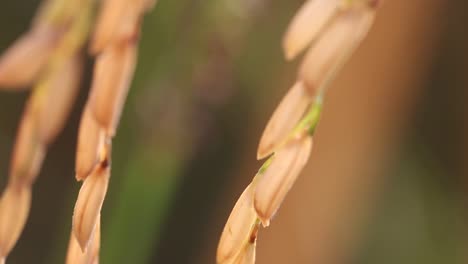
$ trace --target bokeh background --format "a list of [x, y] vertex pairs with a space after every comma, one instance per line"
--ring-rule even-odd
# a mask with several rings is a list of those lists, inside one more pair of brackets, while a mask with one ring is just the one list
[[[258, 263], [365, 264], [468, 263], [467, 203], [468, 173], [468, 2], [464, 0], [387, 0], [381, 9], [375, 27], [332, 85], [326, 97], [323, 117], [316, 134], [313, 152], [308, 166], [290, 193], [270, 228], [260, 230], [258, 244]], [[137, 71], [114, 145], [111, 183], [103, 210], [103, 231], [101, 263], [166, 263], [171, 264], [214, 263], [218, 238], [235, 201], [261, 164], [255, 157], [257, 143], [265, 124], [281, 97], [293, 83], [298, 62], [287, 63], [283, 58], [280, 43], [288, 22], [304, 1], [240, 0], [160, 0], [155, 10], [145, 18]], [[9, 259], [10, 264], [39, 263], [63, 263], [69, 236], [73, 207], [80, 184], [74, 180], [74, 159], [79, 117], [87, 95], [93, 63], [90, 59], [80, 95], [65, 130], [51, 147], [40, 176], [34, 187], [32, 211], [24, 233]], [[4, 188], [13, 143], [27, 93], [0, 92], [0, 187]], [[0, 5], [0, 51], [4, 50], [27, 28], [39, 1], [35, 0], [4, 0]]]

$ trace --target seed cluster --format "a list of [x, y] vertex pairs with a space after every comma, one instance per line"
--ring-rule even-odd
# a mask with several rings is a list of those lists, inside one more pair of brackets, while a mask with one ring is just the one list
[[[81, 51], [85, 43], [89, 29], [89, 24], [92, 12], [90, 2], [91, 1], [70, 1], [66, 4], [62, 4], [55, 1], [49, 1], [45, 3], [34, 20], [29, 31], [16, 41], [0, 58], [0, 87], [14, 91], [32, 87], [31, 95], [27, 101], [17, 135], [10, 166], [8, 183], [0, 201], [0, 259], [4, 262], [7, 256], [16, 243], [25, 225], [30, 207], [32, 186], [39, 172], [49, 144], [54, 140], [65, 124], [79, 88], [82, 69], [82, 60]], [[72, 12], [79, 9], [81, 12]]]
[[[120, 117], [134, 73], [137, 57], [137, 47], [142, 16], [154, 6], [155, 2], [151, 0], [106, 0], [102, 2], [90, 46], [90, 53], [96, 56], [94, 72], [90, 93], [82, 115], [79, 132], [76, 161], [76, 179], [83, 182], [77, 200], [73, 216], [73, 227], [67, 260], [76, 260], [67, 263], [98, 263], [100, 228], [100, 212], [107, 190], [110, 177], [111, 153], [112, 139], [116, 132]], [[77, 245], [82, 250], [77, 250]], [[81, 262], [75, 261], [82, 258]]]
[[312, 137], [319, 120], [322, 107], [323, 96], [330, 81], [367, 34], [374, 20], [378, 1], [364, 0], [308, 0], [294, 17], [286, 33], [283, 43], [285, 56], [289, 61], [298, 56], [303, 50], [308, 49], [299, 71], [296, 82], [282, 100], [273, 114], [264, 131], [259, 144], [257, 155], [258, 159], [269, 157], [237, 201], [228, 219], [220, 239], [217, 254], [217, 264], [248, 264], [255, 263], [255, 250], [257, 233], [261, 225], [267, 227], [307, 162], [312, 148]]
[[[155, 0], [103, 0], [98, 2], [94, 0], [45, 0], [32, 23], [30, 31], [16, 41], [0, 58], [0, 87], [13, 91], [17, 91], [33, 86], [32, 92], [25, 108], [18, 132], [11, 162], [8, 184], [0, 199], [0, 263], [4, 263], [8, 255], [16, 243], [23, 229], [28, 216], [31, 202], [31, 188], [39, 172], [48, 147], [60, 132], [67, 119], [79, 89], [82, 71], [83, 50], [88, 39], [89, 32], [93, 31], [90, 45], [90, 54], [96, 57], [93, 81], [90, 94], [81, 119], [76, 158], [76, 178], [80, 181], [84, 181], [78, 197], [73, 218], [73, 227], [66, 263], [98, 263], [100, 240], [100, 213], [106, 192], [110, 176], [111, 139], [115, 134], [136, 63], [138, 39], [142, 16], [155, 5]], [[99, 8], [95, 27], [92, 26], [96, 7]]]

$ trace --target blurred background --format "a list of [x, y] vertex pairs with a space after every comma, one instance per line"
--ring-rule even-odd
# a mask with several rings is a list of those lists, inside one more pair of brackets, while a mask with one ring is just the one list
[[[314, 147], [309, 164], [290, 193], [270, 228], [259, 230], [257, 263], [371, 264], [468, 263], [467, 195], [468, 189], [468, 32], [466, 17], [468, 6], [467, 0], [388, 0], [381, 8], [374, 28], [332, 85], [326, 97], [323, 117], [315, 135]], [[282, 56], [281, 39], [289, 21], [304, 1], [238, 0], [160, 0], [154, 11], [145, 18], [137, 71], [114, 145], [111, 183], [102, 214], [102, 242], [101, 263], [189, 263], [215, 263], [216, 246], [224, 224], [237, 198], [262, 164], [255, 157], [258, 140], [271, 113], [294, 80], [298, 62], [286, 63]], [[79, 118], [88, 92], [92, 66], [90, 59], [80, 95], [66, 128], [50, 149], [40, 176], [34, 187], [32, 211], [24, 233], [9, 259], [9, 264], [38, 263], [63, 263], [68, 243], [72, 212], [80, 185], [74, 178], [74, 161]], [[0, 188], [5, 186], [13, 143], [27, 93], [0, 92]], [[0, 9], [0, 51], [4, 51], [28, 27], [39, 0], [2, 1]]]

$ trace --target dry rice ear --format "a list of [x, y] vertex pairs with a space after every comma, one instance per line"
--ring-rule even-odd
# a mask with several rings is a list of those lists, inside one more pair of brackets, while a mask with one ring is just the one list
[[251, 239], [252, 230], [256, 230], [258, 225], [258, 218], [253, 206], [253, 196], [255, 185], [255, 181], [246, 188], [236, 203], [229, 217], [222, 234], [220, 240], [217, 251], [217, 263], [232, 263], [242, 251], [246, 244], [248, 244]]
[[32, 30], [16, 41], [0, 58], [0, 87], [9, 88], [15, 90], [29, 87], [38, 76], [55, 48], [61, 34], [54, 28], [49, 27]]
[[291, 132], [301, 119], [306, 111], [307, 108], [313, 99], [313, 95], [310, 95], [302, 82], [297, 82], [289, 91], [285, 96], [274, 112], [267, 125], [262, 135], [257, 152], [257, 159], [262, 159], [270, 155], [287, 140]]
[[31, 192], [30, 185], [25, 185], [18, 182], [10, 182], [3, 194], [0, 201], [0, 259], [5, 259], [17, 241], [26, 222], [31, 202]]
[[[261, 158], [271, 155], [270, 159], [265, 162], [257, 175], [239, 200], [249, 205], [253, 204], [257, 219], [252, 230], [256, 230], [260, 221], [264, 227], [268, 225], [306, 164], [312, 148], [312, 137], [319, 121], [322, 107], [322, 98], [328, 83], [334, 74], [351, 54], [368, 31], [373, 21], [375, 10], [380, 1], [368, 0], [355, 0], [351, 1], [333, 0], [309, 0], [295, 18], [290, 27], [284, 39], [284, 47], [287, 58], [293, 58], [311, 43], [315, 42], [309, 50], [299, 72], [298, 81], [283, 99], [270, 120], [261, 138], [257, 156]], [[255, 240], [247, 245], [245, 239], [231, 239], [228, 244], [225, 237], [236, 238], [245, 238], [247, 231], [252, 225], [248, 217], [239, 212], [237, 203], [229, 218], [222, 235], [218, 248], [218, 263], [228, 264], [237, 263], [255, 263]], [[253, 190], [253, 194], [246, 198], [245, 192]], [[309, 105], [312, 105], [307, 113], [304, 112]], [[244, 227], [236, 225], [245, 223]], [[232, 223], [236, 223], [234, 229]]]
[[285, 56], [288, 60], [292, 60], [312, 42], [323, 29], [336, 13], [340, 4], [341, 0], [307, 0], [292, 21], [283, 40], [283, 47]]
[[353, 8], [355, 9], [343, 11], [332, 23], [323, 34], [314, 46], [310, 48], [301, 66], [299, 73], [299, 79], [304, 81], [307, 88], [313, 93], [324, 88], [324, 87], [355, 49], [367, 32], [372, 24], [374, 16], [374, 12], [372, 12], [366, 8]]
[[38, 21], [33, 22], [33, 26], [29, 33], [18, 40], [0, 59], [0, 85], [10, 85], [14, 88], [39, 80], [27, 103], [20, 123], [11, 161], [9, 180], [5, 191], [0, 201], [0, 260], [4, 262], [6, 257], [18, 239], [26, 221], [30, 206], [32, 185], [38, 174], [48, 146], [63, 127], [72, 106], [78, 90], [82, 64], [78, 54], [86, 39], [89, 24], [91, 5], [91, 0], [80, 1], [76, 0], [65, 1], [57, 0], [52, 0], [42, 6]]
[[104, 0], [101, 7], [101, 11], [90, 48], [92, 54], [97, 54], [91, 91], [83, 114], [80, 126], [76, 164], [76, 178], [84, 181], [77, 200], [73, 217], [73, 233], [82, 251], [94, 251], [90, 263], [99, 263], [99, 242], [93, 243], [92, 235], [99, 226], [100, 212], [107, 190], [110, 174], [111, 141], [116, 131], [134, 72], [137, 58], [137, 49], [140, 21], [143, 14], [151, 5], [151, 0], [124, 1], [120, 0]]

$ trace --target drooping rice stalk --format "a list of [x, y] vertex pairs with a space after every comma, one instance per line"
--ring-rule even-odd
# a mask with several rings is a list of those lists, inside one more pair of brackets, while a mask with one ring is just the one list
[[[106, 193], [110, 177], [111, 151], [112, 139], [115, 134], [123, 107], [134, 72], [137, 58], [137, 48], [142, 17], [156, 2], [152, 0], [137, 0], [133, 1], [121, 0], [104, 0], [102, 2], [90, 46], [91, 53], [96, 56], [96, 60], [91, 90], [81, 120], [78, 142], [76, 162], [76, 178], [83, 183], [76, 202], [73, 218], [73, 228], [71, 236], [67, 263], [91, 263], [89, 254], [98, 256], [98, 252], [90, 253], [99, 250], [99, 241], [95, 241], [95, 237], [99, 237], [100, 212]], [[72, 256], [80, 256], [81, 262]], [[77, 245], [81, 251], [77, 253]]]
[[[43, 3], [31, 26], [31, 30], [16, 42], [0, 59], [0, 86], [12, 90], [19, 90], [34, 84], [32, 94], [27, 103], [19, 129], [11, 163], [9, 181], [0, 201], [0, 263], [4, 263], [6, 258], [18, 239], [26, 221], [31, 201], [31, 187], [39, 171], [48, 146], [61, 130], [73, 105], [80, 81], [82, 62], [81, 54], [93, 20], [96, 0], [48, 0]], [[94, 78], [88, 102], [83, 112], [79, 135], [76, 162], [76, 178], [84, 181], [78, 197], [73, 218], [73, 227], [66, 263], [98, 263], [100, 242], [100, 212], [107, 189], [110, 173], [111, 140], [115, 133], [135, 67], [140, 26], [143, 14], [154, 6], [155, 0], [102, 0], [100, 4], [100, 11], [90, 47], [91, 54], [96, 56]]]
[[217, 254], [217, 263], [228, 264], [240, 263], [245, 264], [255, 262], [255, 247], [258, 229], [262, 226], [267, 227], [279, 208], [282, 202], [306, 164], [312, 148], [312, 138], [320, 117], [323, 96], [330, 81], [366, 35], [372, 25], [376, 10], [381, 2], [376, 0], [308, 0], [294, 18], [285, 36], [283, 44], [285, 55], [288, 60], [292, 59], [308, 47], [307, 53], [300, 68], [296, 83], [285, 96], [271, 117], [261, 138], [257, 155], [259, 159], [269, 157], [237, 202], [227, 221], [219, 242]]
[[30, 85], [34, 87], [26, 104], [17, 135], [10, 166], [9, 179], [0, 201], [0, 262], [4, 262], [9, 253], [16, 243], [24, 227], [30, 209], [32, 186], [40, 170], [47, 148], [64, 126], [78, 91], [82, 69], [81, 51], [86, 40], [91, 16], [91, 0], [82, 1], [74, 0], [69, 1], [51, 0], [44, 3], [29, 32], [15, 42], [0, 59], [0, 87], [15, 90], [26, 88]]

